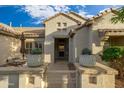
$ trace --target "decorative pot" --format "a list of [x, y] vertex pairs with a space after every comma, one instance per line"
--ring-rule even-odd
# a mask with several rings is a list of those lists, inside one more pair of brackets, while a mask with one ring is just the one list
[[79, 60], [79, 64], [83, 66], [91, 67], [96, 65], [96, 61], [94, 56], [92, 55], [80, 55]]
[[27, 65], [30, 67], [34, 67], [41, 66], [42, 62], [42, 56], [40, 55], [27, 55], [27, 61], [28, 59]]

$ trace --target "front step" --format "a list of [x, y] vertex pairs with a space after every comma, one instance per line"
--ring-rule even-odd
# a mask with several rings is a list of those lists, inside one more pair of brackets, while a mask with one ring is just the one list
[[58, 62], [54, 64], [51, 64], [49, 65], [46, 73], [47, 75], [47, 80], [48, 86], [46, 87], [53, 88], [60, 88], [67, 87], [65, 88], [70, 87], [76, 87], [76, 82], [75, 84], [76, 80], [76, 70], [69, 70], [69, 68], [67, 62], [63, 63], [64, 62], [60, 62], [60, 63]]

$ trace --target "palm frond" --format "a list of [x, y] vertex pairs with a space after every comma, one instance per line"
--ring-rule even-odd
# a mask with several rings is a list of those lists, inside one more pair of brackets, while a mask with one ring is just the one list
[[115, 11], [114, 12], [115, 14], [116, 15], [111, 18], [111, 22], [115, 24], [119, 22], [124, 23], [124, 7], [120, 8], [119, 10]]

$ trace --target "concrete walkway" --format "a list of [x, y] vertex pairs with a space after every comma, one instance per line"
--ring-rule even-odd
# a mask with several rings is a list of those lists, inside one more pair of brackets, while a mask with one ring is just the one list
[[57, 62], [53, 64], [49, 64], [47, 71], [47, 76], [48, 88], [59, 88], [68, 87], [70, 83], [69, 84], [70, 80], [69, 82], [70, 77], [70, 73], [71, 74], [69, 69], [68, 66], [68, 62]]
[[51, 70], [49, 71], [54, 70], [69, 70], [68, 67], [68, 63], [66, 62], [60, 62], [62, 61], [54, 63], [53, 64], [49, 64], [48, 69], [48, 71]]

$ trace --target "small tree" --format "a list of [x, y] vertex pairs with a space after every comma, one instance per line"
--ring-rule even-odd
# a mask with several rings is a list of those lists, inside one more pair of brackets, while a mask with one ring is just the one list
[[119, 22], [124, 23], [124, 7], [120, 8], [116, 10], [113, 10], [114, 14], [115, 14], [111, 19], [112, 23], [116, 24], [117, 23]]
[[102, 59], [106, 61], [106, 62], [110, 62], [110, 66], [113, 68], [117, 69], [119, 72], [119, 78], [124, 78], [124, 50], [120, 48], [116, 47], [111, 47], [113, 48], [108, 48], [103, 51], [103, 54]]
[[[116, 52], [115, 51], [110, 53], [110, 54], [106, 54], [106, 52], [105, 51], [112, 51], [112, 49], [109, 49], [104, 51], [105, 53], [102, 54], [105, 56], [102, 58], [106, 59], [112, 62], [115, 67], [114, 68], [116, 68], [119, 71], [119, 74], [120, 74], [120, 78], [123, 78], [124, 77], [124, 50], [117, 49], [118, 50], [118, 52], [117, 51]], [[124, 7], [122, 7], [118, 9], [113, 11], [115, 15], [111, 18], [111, 21], [112, 23], [117, 24], [119, 21], [120, 23], [124, 23]], [[110, 55], [110, 56], [106, 56], [106, 55]], [[114, 55], [114, 58], [112, 57]], [[112, 53], [113, 55], [111, 55]], [[109, 59], [107, 57], [109, 57]], [[111, 60], [109, 60], [110, 58]], [[115, 60], [115, 62], [113, 62]], [[116, 54], [118, 54], [116, 55]]]

